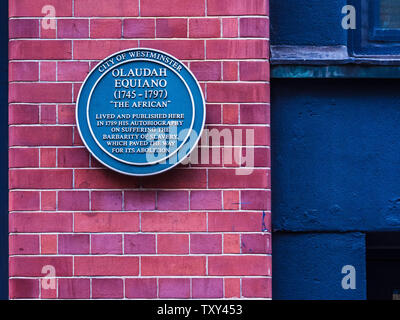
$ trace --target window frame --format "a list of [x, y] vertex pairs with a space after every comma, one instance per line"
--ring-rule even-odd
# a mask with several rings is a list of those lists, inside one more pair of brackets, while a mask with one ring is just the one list
[[349, 4], [354, 6], [356, 9], [356, 30], [349, 29], [349, 39], [348, 44], [349, 54], [355, 57], [374, 56], [387, 56], [400, 55], [400, 28], [383, 28], [379, 26], [380, 20], [380, 10], [381, 0], [349, 0]]

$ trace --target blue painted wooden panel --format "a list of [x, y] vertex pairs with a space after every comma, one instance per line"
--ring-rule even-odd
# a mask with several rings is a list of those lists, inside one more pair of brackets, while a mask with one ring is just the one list
[[[272, 290], [274, 299], [280, 299], [289, 300], [293, 299], [302, 300], [362, 300], [366, 298], [365, 238], [363, 234], [357, 233], [338, 234], [334, 233], [326, 234], [313, 233], [307, 234], [285, 234], [275, 233], [273, 239], [273, 285]], [[355, 289], [342, 289], [342, 278], [347, 275], [342, 273], [342, 267], [349, 264], [355, 268]]]
[[272, 181], [273, 189], [272, 198], [273, 226], [275, 230], [302, 231], [371, 231], [400, 230], [400, 93], [398, 82], [394, 80], [377, 80], [274, 80], [272, 84]]
[[0, 299], [8, 299], [8, 1], [1, 1], [0, 4], [0, 61], [0, 143]]
[[341, 22], [344, 15], [341, 13], [343, 6], [347, 5], [347, 0], [274, 0], [270, 2], [271, 36], [271, 43], [274, 45], [315, 45], [323, 46], [330, 45], [347, 45], [347, 31], [342, 28]]

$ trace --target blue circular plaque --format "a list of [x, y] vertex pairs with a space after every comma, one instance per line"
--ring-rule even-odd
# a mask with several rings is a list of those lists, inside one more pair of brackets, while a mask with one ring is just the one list
[[82, 86], [77, 101], [76, 116], [78, 129], [83, 142], [94, 157], [103, 164], [111, 169], [124, 174], [139, 176], [153, 175], [170, 169], [183, 161], [197, 145], [205, 124], [205, 103], [202, 91], [195, 77], [183, 63], [169, 54], [157, 50], [140, 48], [126, 50], [113, 54], [102, 61], [89, 73]]

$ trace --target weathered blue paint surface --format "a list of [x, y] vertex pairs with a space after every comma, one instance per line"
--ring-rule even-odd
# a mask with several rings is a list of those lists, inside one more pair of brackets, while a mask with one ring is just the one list
[[317, 45], [321, 46], [334, 45], [347, 45], [347, 31], [342, 28], [341, 21], [344, 16], [341, 12], [343, 7], [347, 4], [347, 0], [272, 0], [270, 4], [271, 30], [271, 43], [274, 45]]
[[273, 226], [275, 230], [302, 231], [370, 231], [400, 230], [400, 94], [397, 81], [381, 80], [352, 80], [274, 80], [272, 88], [272, 180]]
[[[278, 299], [365, 299], [365, 247], [364, 236], [358, 232], [385, 231], [400, 231], [400, 94], [397, 81], [378, 79], [342, 80], [294, 79], [288, 80], [274, 79], [272, 83], [272, 102], [271, 117], [272, 139], [272, 220], [274, 233], [273, 240], [273, 297]], [[357, 290], [343, 290], [340, 285], [342, 277], [341, 266], [353, 263], [357, 270]]]
[[[315, 299], [361, 300], [366, 298], [366, 288], [364, 235], [360, 233], [333, 234], [320, 234], [316, 233], [302, 234], [287, 234], [275, 233], [273, 240], [273, 299], [298, 299], [302, 300]], [[344, 265], [352, 265], [356, 271], [356, 289], [343, 290], [342, 285], [342, 280], [345, 275], [341, 273]]]
[[1, 19], [0, 20], [0, 41], [1, 45], [0, 56], [0, 117], [1, 121], [0, 130], [0, 135], [1, 139], [0, 144], [0, 188], [1, 192], [0, 211], [0, 299], [3, 300], [8, 299], [8, 155], [8, 72], [8, 1], [2, 1], [0, 4]]

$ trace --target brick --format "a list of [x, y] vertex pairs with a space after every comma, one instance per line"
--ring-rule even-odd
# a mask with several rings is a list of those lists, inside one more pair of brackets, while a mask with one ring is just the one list
[[72, 214], [59, 212], [55, 213], [47, 213], [37, 212], [33, 213], [22, 212], [18, 213], [10, 214], [10, 219], [9, 223], [10, 227], [10, 232], [72, 232]]
[[33, 2], [30, 0], [9, 0], [9, 11], [10, 17], [42, 17], [46, 14], [42, 12], [43, 6], [50, 5], [56, 8], [57, 17], [65, 17], [72, 16], [72, 0], [36, 0]]
[[132, 235], [124, 235], [124, 254], [152, 254], [156, 253], [156, 240], [155, 235], [149, 234], [136, 234]]
[[55, 285], [54, 289], [50, 287], [51, 288], [44, 288], [42, 287], [40, 288], [41, 292], [41, 299], [56, 299], [57, 297], [57, 288], [58, 286], [57, 279], [53, 279], [55, 280]]
[[84, 145], [83, 141], [82, 141], [78, 130], [75, 126], [74, 128], [73, 133], [73, 145], [76, 146], [81, 146], [83, 147]]
[[100, 235], [93, 234], [95, 235], [91, 235], [91, 254], [122, 254], [122, 235], [116, 234], [98, 234]]
[[141, 178], [141, 183], [144, 188], [174, 189], [195, 189], [206, 188], [207, 182], [206, 170], [196, 169], [184, 169], [186, 170], [175, 169], [162, 174], [157, 176], [147, 177]]
[[270, 254], [271, 252], [271, 242], [270, 235], [264, 234], [243, 234], [241, 239], [241, 243], [242, 253], [247, 254]]
[[56, 165], [56, 154], [57, 152], [55, 148], [41, 148], [40, 151], [40, 167], [45, 168], [51, 167], [55, 167]]
[[[40, 38], [43, 39], [56, 39], [57, 37], [57, 26], [54, 27], [56, 28], [52, 28], [46, 29], [42, 27], [44, 26], [40, 26]], [[50, 21], [46, 21], [45, 23], [51, 23]], [[42, 20], [42, 24], [43, 22], [45, 20]]]
[[248, 0], [244, 1], [240, 0], [207, 0], [207, 14], [210, 15], [268, 15], [268, 2], [264, 0]]
[[124, 50], [124, 49], [135, 48], [139, 45], [137, 40], [74, 40], [74, 58], [84, 60], [88, 59], [92, 60], [97, 59], [103, 59], [113, 53]]
[[222, 79], [221, 74], [221, 63], [216, 61], [201, 61], [199, 62], [191, 62], [190, 64], [190, 68], [191, 70], [199, 81], [218, 81]]
[[72, 127], [63, 127], [48, 126], [44, 127], [10, 127], [10, 146], [48, 146], [71, 145], [72, 143]]
[[10, 62], [9, 65], [9, 81], [38, 81], [39, 79], [39, 64], [36, 62], [21, 62], [15, 61], [17, 62]]
[[205, 0], [194, 0], [190, 1], [190, 5], [186, 0], [172, 0], [168, 1], [160, 0], [141, 0], [141, 16], [151, 16], [149, 17], [158, 16], [181, 16], [185, 17], [190, 16], [205, 16]]
[[35, 254], [39, 254], [39, 237], [40, 236], [36, 235], [14, 234], [9, 236], [9, 254], [12, 255], [20, 255]]
[[58, 279], [58, 288], [59, 298], [64, 299], [90, 299], [90, 279], [80, 279], [74, 278], [76, 279]]
[[270, 122], [270, 110], [269, 105], [264, 104], [258, 105], [246, 104], [242, 104], [244, 105], [240, 105], [240, 122], [243, 124], [255, 124], [259, 123], [266, 124]]
[[230, 40], [207, 40], [207, 59], [251, 59], [249, 58], [257, 59], [267, 59], [269, 55], [268, 43], [264, 40], [249, 39], [247, 40], [243, 39], [239, 40], [234, 39]]
[[[271, 167], [271, 158], [270, 149], [266, 148], [253, 148], [254, 156], [254, 167]], [[249, 148], [243, 148], [243, 150], [242, 150], [244, 154], [249, 152]]]
[[221, 36], [221, 32], [220, 19], [214, 18], [209, 18], [205, 19], [190, 19], [189, 22], [189, 37], [192, 38], [217, 38]]
[[136, 299], [149, 299], [157, 297], [157, 279], [149, 278], [144, 279], [126, 279], [125, 284], [125, 294], [127, 298]]
[[41, 194], [41, 209], [44, 211], [55, 211], [57, 206], [57, 192], [55, 191], [42, 191]]
[[155, 36], [155, 30], [156, 26], [155, 19], [124, 19], [123, 26], [124, 38], [154, 38]]
[[243, 297], [250, 298], [272, 298], [272, 283], [271, 278], [246, 278], [242, 279], [242, 287]]
[[227, 61], [223, 63], [223, 79], [226, 81], [237, 81], [238, 79], [238, 72], [239, 74], [238, 67], [238, 62]]
[[59, 210], [68, 211], [76, 211], [81, 210], [85, 211], [89, 210], [89, 192], [87, 191], [59, 191], [58, 194], [58, 208]]
[[56, 124], [57, 118], [56, 107], [57, 109], [56, 105], [41, 105], [40, 108], [40, 123], [43, 124]]
[[267, 275], [271, 274], [271, 256], [209, 256], [208, 259], [208, 269], [209, 275], [214, 275], [219, 276], [223, 275], [230, 276], [238, 276]]
[[121, 17], [138, 16], [139, 12], [139, 0], [115, 0], [111, 6], [109, 0], [75, 0], [75, 4], [74, 11], [75, 16], [94, 17]]
[[157, 234], [157, 254], [189, 254], [189, 235], [161, 234]]
[[58, 167], [62, 168], [64, 167], [71, 168], [88, 167], [89, 165], [89, 153], [87, 149], [81, 148], [61, 148], [59, 149], [58, 150], [58, 158], [57, 156]]
[[162, 298], [173, 298], [177, 299], [190, 298], [190, 279], [179, 279], [161, 278], [163, 279], [159, 279], [159, 297]]
[[207, 98], [209, 102], [216, 102], [235, 103], [256, 102], [269, 102], [270, 99], [269, 94], [269, 85], [266, 83], [207, 83]]
[[200, 60], [204, 59], [204, 40], [172, 40], [145, 40], [141, 41], [141, 47], [151, 48], [167, 52], [179, 59], [186, 60]]
[[191, 253], [196, 254], [218, 254], [222, 253], [222, 236], [217, 234], [192, 234], [190, 238], [190, 243]]
[[238, 210], [239, 208], [239, 201], [240, 203], [239, 196], [239, 191], [223, 191], [224, 204], [223, 206], [224, 210]]
[[135, 232], [139, 231], [139, 213], [131, 213], [125, 212], [127, 213], [74, 213], [74, 231], [77, 232]]
[[[238, 147], [243, 147], [244, 145], [255, 146], [270, 146], [270, 128], [266, 126], [251, 126], [247, 125], [243, 126], [232, 126], [226, 125], [222, 127], [210, 125], [204, 130], [202, 140], [200, 141], [201, 145], [206, 145], [214, 147], [219, 146], [227, 146], [234, 145]], [[252, 173], [252, 169], [243, 168], [242, 173], [238, 169], [234, 171], [239, 175], [248, 175]], [[228, 137], [224, 141], [220, 138], [226, 136]]]
[[61, 277], [66, 276], [72, 276], [72, 257], [51, 257], [19, 256], [10, 257], [10, 277], [43, 277], [47, 272], [42, 273], [43, 267], [49, 265], [54, 267], [56, 271], [56, 275]]
[[188, 213], [180, 212], [168, 212], [164, 213], [158, 212], [146, 212], [142, 213], [141, 224], [143, 233], [144, 232], [196, 232], [207, 231], [206, 218], [206, 214], [204, 213], [192, 212]]
[[58, 237], [58, 254], [89, 254], [90, 250], [90, 236], [81, 234], [60, 234]]
[[92, 298], [97, 299], [121, 299], [124, 297], [123, 286], [123, 279], [118, 279], [110, 278], [112, 279], [102, 278], [92, 278]]
[[70, 40], [16, 40], [9, 43], [9, 59], [14, 60], [64, 60], [72, 58], [72, 45]]
[[144, 276], [151, 276], [155, 275], [160, 276], [196, 276], [205, 275], [206, 271], [206, 258], [198, 256], [143, 256], [141, 262], [141, 274]]
[[57, 62], [53, 61], [44, 61], [40, 62], [40, 80], [43, 81], [56, 81], [57, 77]]
[[221, 122], [221, 105], [206, 104], [206, 124], [220, 124]]
[[158, 191], [157, 194], [157, 209], [160, 210], [166, 211], [167, 210], [180, 211], [184, 211], [189, 209], [189, 193], [186, 191]]
[[39, 121], [39, 106], [35, 105], [23, 104], [10, 104], [9, 107], [9, 124], [37, 124]]
[[224, 289], [225, 294], [225, 298], [240, 298], [240, 279], [238, 278], [225, 278], [224, 281], [224, 285], [225, 291]]
[[271, 210], [271, 192], [269, 191], [257, 190], [242, 190], [241, 193], [241, 199], [243, 203], [242, 205], [242, 209], [247, 210], [254, 210], [252, 209], [261, 210]]
[[118, 191], [92, 191], [91, 196], [91, 209], [95, 211], [121, 211], [122, 209], [122, 192]]
[[9, 193], [9, 210], [12, 211], [21, 211], [28, 210], [32, 211], [41, 209], [40, 208], [40, 193], [38, 192], [26, 191], [14, 191]]
[[66, 38], [88, 38], [89, 36], [89, 20], [87, 19], [78, 19], [74, 18], [76, 19], [60, 19], [57, 23], [57, 36], [59, 39]]
[[208, 215], [208, 224], [209, 232], [261, 232], [263, 228], [263, 221], [261, 212], [210, 212]]
[[269, 81], [270, 77], [270, 70], [268, 61], [241, 61], [240, 64], [240, 80], [245, 81]]
[[74, 271], [76, 276], [137, 276], [139, 269], [139, 258], [137, 257], [123, 256], [125, 257], [111, 256], [76, 256], [74, 262]]
[[58, 105], [58, 123], [61, 124], [75, 124], [76, 120], [75, 119], [75, 105]]
[[193, 298], [223, 298], [223, 279], [221, 278], [196, 278], [192, 280], [192, 290]]
[[240, 36], [243, 37], [254, 37], [269, 38], [269, 19], [265, 18], [241, 18], [240, 21]]
[[55, 189], [72, 188], [72, 170], [61, 169], [57, 170], [51, 169], [53, 170], [35, 170], [28, 169], [24, 170], [10, 170], [10, 189], [20, 188], [21, 189]]
[[152, 191], [128, 191], [124, 192], [124, 198], [125, 210], [155, 210], [156, 206], [156, 192]]
[[90, 36], [92, 39], [101, 38], [121, 38], [122, 34], [122, 20], [118, 19], [94, 19], [90, 21]]
[[226, 38], [234, 38], [238, 37], [239, 26], [238, 25], [238, 18], [224, 18], [222, 19], [223, 37]]
[[38, 167], [39, 163], [39, 150], [35, 148], [17, 148], [19, 149], [12, 148], [14, 149], [9, 149], [9, 167], [12, 168], [21, 168]]
[[109, 170], [93, 169], [76, 169], [75, 172], [75, 188], [96, 189], [133, 189], [139, 186], [139, 179], [133, 177], [117, 174]]
[[238, 123], [239, 115], [239, 106], [235, 104], [228, 104], [223, 106], [223, 123], [226, 124], [236, 124]]
[[[254, 169], [251, 174], [240, 176], [239, 180], [235, 169], [209, 169], [209, 188], [214, 188], [218, 189], [223, 188], [241, 188], [245, 189], [250, 188], [270, 188], [269, 175], [269, 170], [258, 169]], [[242, 196], [242, 202], [246, 202], [245, 201]], [[254, 198], [252, 201], [254, 204]]]
[[240, 235], [238, 234], [224, 234], [223, 247], [223, 253], [226, 254], [239, 254], [241, 251]]
[[156, 37], [159, 38], [186, 38], [188, 33], [187, 26], [187, 19], [171, 18], [173, 19], [157, 19], [156, 22]]
[[35, 103], [39, 103], [44, 102], [48, 103], [63, 102], [71, 102], [72, 98], [71, 95], [72, 89], [72, 85], [67, 83], [10, 83], [10, 102]]
[[80, 90], [80, 89], [82, 85], [81, 81], [80, 83], [74, 83], [73, 86], [73, 102], [75, 103], [77, 100]]
[[58, 252], [58, 236], [56, 235], [41, 235], [41, 254], [47, 255], [50, 254], [57, 254]]
[[9, 293], [10, 299], [25, 299], [38, 298], [39, 296], [39, 280], [37, 279], [10, 279], [9, 282]]
[[214, 191], [206, 190], [204, 191], [191, 191], [190, 196], [190, 206], [192, 210], [217, 210], [222, 209], [222, 205], [221, 192], [219, 191]]
[[61, 81], [83, 81], [86, 77], [89, 72], [89, 63], [87, 62], [62, 62], [62, 61], [58, 63], [58, 80]]

